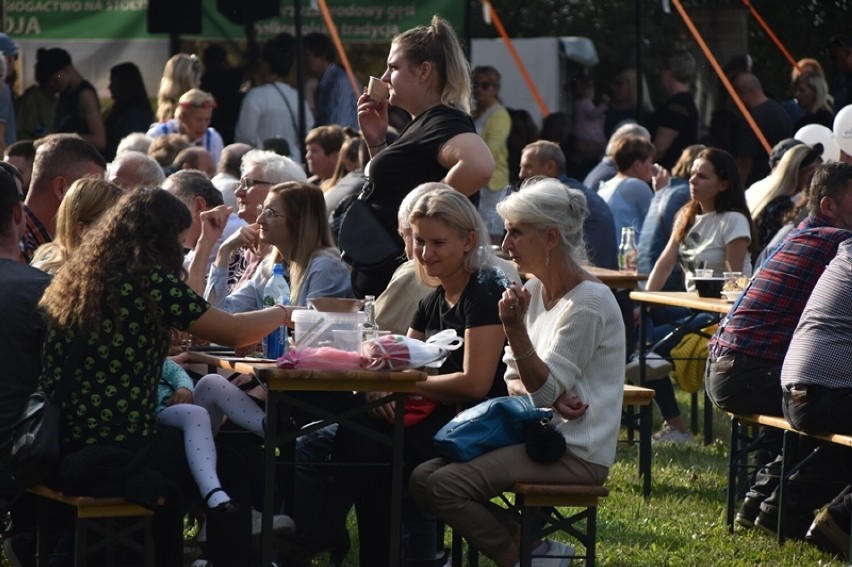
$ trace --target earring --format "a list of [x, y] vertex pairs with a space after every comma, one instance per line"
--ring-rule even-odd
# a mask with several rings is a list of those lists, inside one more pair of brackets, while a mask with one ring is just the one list
[[550, 250], [548, 250], [547, 253], [545, 261], [545, 265], [548, 266], [549, 266], [549, 262]]

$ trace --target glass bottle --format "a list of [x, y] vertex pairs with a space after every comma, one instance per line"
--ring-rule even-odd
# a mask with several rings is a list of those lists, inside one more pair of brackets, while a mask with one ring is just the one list
[[618, 256], [619, 270], [627, 272], [637, 272], [638, 268], [638, 251], [635, 238], [635, 229], [632, 227], [624, 227], [622, 230]]

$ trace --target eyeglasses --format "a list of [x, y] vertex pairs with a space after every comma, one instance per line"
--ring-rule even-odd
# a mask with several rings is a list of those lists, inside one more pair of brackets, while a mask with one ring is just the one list
[[492, 83], [488, 82], [474, 82], [473, 85], [473, 89], [476, 90], [486, 90], [492, 87]]
[[273, 185], [274, 183], [267, 181], [249, 178], [247, 177], [242, 177], [239, 182], [239, 187], [243, 189], [249, 189], [256, 185], [260, 184], [267, 185]]
[[182, 109], [186, 110], [193, 109], [213, 109], [217, 108], [217, 103], [214, 101], [210, 101], [206, 100], [201, 102], [180, 102], [179, 105]]
[[279, 213], [268, 207], [264, 207], [263, 205], [257, 205], [257, 211], [258, 219], [260, 216], [264, 216], [267, 218], [276, 218], [286, 216], [282, 213]]

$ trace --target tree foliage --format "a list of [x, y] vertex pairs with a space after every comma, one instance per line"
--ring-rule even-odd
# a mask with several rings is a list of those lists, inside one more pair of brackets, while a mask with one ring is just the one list
[[[661, 56], [675, 47], [694, 47], [695, 43], [674, 6], [669, 14], [663, 13], [663, 1], [657, 0], [491, 0], [508, 33], [512, 38], [551, 36], [586, 36], [594, 41], [601, 62], [595, 72], [599, 79], [604, 79], [619, 65], [635, 59], [637, 30], [637, 5], [643, 17], [643, 45], [645, 49], [645, 72], [652, 75]], [[763, 18], [794, 58], [815, 57], [821, 61], [831, 84], [834, 71], [825, 49], [828, 38], [835, 34], [852, 34], [847, 30], [852, 17], [852, 0], [749, 0], [751, 4]], [[767, 91], [783, 99], [790, 94], [790, 64], [753, 16], [747, 15], [748, 27], [747, 40], [748, 50], [755, 62], [754, 72], [762, 79]], [[749, 12], [744, 0], [681, 0], [685, 10], [692, 14], [703, 10], [735, 7]], [[470, 0], [472, 37], [497, 37], [497, 30], [483, 22], [481, 0]]]

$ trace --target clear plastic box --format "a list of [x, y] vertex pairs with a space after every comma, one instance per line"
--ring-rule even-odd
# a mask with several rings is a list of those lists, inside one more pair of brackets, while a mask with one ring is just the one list
[[292, 319], [295, 325], [294, 341], [296, 346], [306, 346], [318, 348], [325, 346], [334, 347], [334, 330], [344, 330], [361, 331], [366, 320], [365, 312], [322, 312], [308, 309], [295, 311], [292, 315]]

